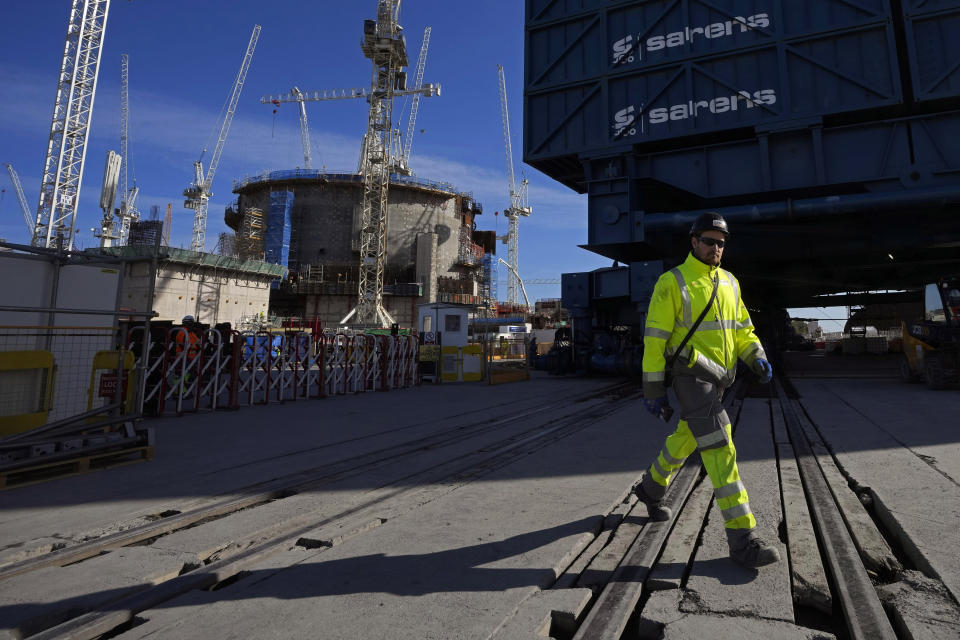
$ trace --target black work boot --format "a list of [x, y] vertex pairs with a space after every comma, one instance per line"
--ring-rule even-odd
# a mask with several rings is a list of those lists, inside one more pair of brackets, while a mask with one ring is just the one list
[[780, 560], [780, 555], [777, 549], [760, 539], [753, 529], [726, 529], [731, 558], [740, 565], [749, 568], [756, 568], [775, 563]]
[[648, 481], [646, 475], [643, 481], [634, 488], [634, 493], [640, 501], [644, 503], [647, 509], [648, 517], [654, 521], [668, 521], [672, 516], [672, 510], [663, 504], [662, 497], [658, 499], [652, 498], [644, 489], [643, 484]]

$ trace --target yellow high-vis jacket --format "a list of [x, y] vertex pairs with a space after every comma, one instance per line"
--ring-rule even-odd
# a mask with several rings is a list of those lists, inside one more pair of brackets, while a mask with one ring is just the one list
[[756, 361], [767, 357], [755, 333], [749, 314], [740, 296], [739, 282], [731, 273], [720, 268], [708, 266], [695, 258], [691, 253], [682, 264], [662, 274], [656, 283], [648, 311], [644, 336], [642, 374], [644, 397], [654, 398], [666, 395], [665, 367], [710, 299], [715, 277], [718, 282], [716, 299], [677, 359], [670, 375], [690, 375], [711, 381], [723, 387], [728, 387], [734, 382], [738, 358], [757, 372]]

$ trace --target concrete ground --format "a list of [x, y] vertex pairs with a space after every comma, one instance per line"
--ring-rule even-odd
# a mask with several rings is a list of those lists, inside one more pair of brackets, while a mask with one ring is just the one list
[[[219, 521], [125, 550], [73, 565], [45, 570], [42, 579], [0, 581], [0, 627], [15, 628], [16, 621], [91, 598], [103, 598], [166, 576], [171, 567], [186, 566], [207, 554], [223, 539], [262, 527], [264, 520], [326, 514], [356, 508], [355, 517], [304, 536], [322, 543], [294, 546], [258, 561], [241, 579], [218, 590], [192, 592], [143, 613], [122, 638], [322, 637], [327, 638], [485, 638], [502, 628], [578, 556], [649, 463], [672, 428], [650, 417], [635, 399], [613, 413], [541, 449], [476, 476], [449, 480], [444, 470], [507, 435], [492, 427], [472, 441], [432, 450]], [[451, 428], [529, 411], [528, 424], [570, 413], [559, 400], [609, 385], [613, 380], [536, 376], [531, 381], [497, 386], [445, 385], [157, 420], [157, 455], [153, 461], [0, 492], [0, 566], [48, 548], [138, 524], [168, 510], [183, 510], [199, 501], [299, 470], [333, 465], [336, 461]], [[847, 360], [842, 378], [818, 377], [814, 366], [795, 384], [804, 407], [850, 477], [871, 491], [886, 528], [898, 533], [915, 569], [947, 586], [947, 601], [960, 593], [960, 566], [956, 552], [960, 519], [960, 457], [956, 427], [960, 394], [905, 385], [888, 375], [864, 379], [849, 375]], [[685, 585], [699, 596], [684, 603], [665, 591], [657, 599], [671, 621], [668, 637], [693, 637], [703, 630], [727, 625], [765, 637], [776, 624], [790, 637], [824, 637], [795, 626], [785, 566], [745, 572], [724, 556], [718, 512], [712, 506], [699, 555]], [[736, 438], [741, 469], [765, 535], [785, 553], [776, 536], [780, 499], [772, 437], [749, 426], [765, 419], [761, 400], [748, 399]], [[579, 404], [603, 406], [603, 398]], [[913, 612], [923, 622], [922, 606]]]

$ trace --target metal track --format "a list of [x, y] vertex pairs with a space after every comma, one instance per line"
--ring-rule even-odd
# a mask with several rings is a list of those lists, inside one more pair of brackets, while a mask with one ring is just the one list
[[[267, 538], [228, 558], [222, 559], [132, 595], [110, 603], [106, 611], [92, 611], [30, 637], [39, 640], [50, 638], [66, 638], [74, 640], [87, 640], [98, 637], [132, 621], [137, 613], [150, 609], [192, 590], [207, 589], [236, 576], [259, 560], [290, 547], [303, 535], [322, 526], [334, 523], [363, 509], [386, 501], [381, 497], [318, 521], [315, 514], [308, 514], [275, 525]], [[465, 456], [440, 464], [436, 468], [453, 465], [457, 467], [446, 475], [445, 484], [454, 483], [440, 490], [445, 493], [546, 446], [589, 427], [635, 401], [638, 393], [635, 385], [622, 385], [632, 391], [600, 407], [591, 406], [514, 434], [493, 445], [487, 445]], [[387, 501], [422, 490], [422, 486], [412, 485], [389, 493]], [[422, 476], [430, 469], [410, 477]], [[392, 482], [407, 481], [411, 478], [404, 478]]]
[[[575, 635], [573, 640], [620, 640], [640, 600], [645, 582], [688, 496], [701, 472], [702, 465], [691, 462], [685, 465], [676, 476], [667, 495], [667, 503], [674, 515], [671, 520], [664, 522], [647, 521], [640, 534], [631, 546]], [[724, 403], [730, 413], [738, 414], [740, 401], [737, 397], [738, 387], [729, 393]], [[735, 425], [738, 419], [734, 417], [732, 421]]]
[[[0, 581], [51, 566], [62, 566], [97, 556], [104, 552], [120, 548], [191, 526], [198, 522], [222, 516], [285, 496], [310, 490], [357, 475], [404, 457], [460, 443], [477, 436], [490, 433], [491, 429], [502, 429], [521, 422], [548, 409], [556, 408], [556, 402], [539, 405], [499, 419], [475, 421], [374, 451], [246, 487], [229, 496], [223, 496], [172, 516], [22, 561], [0, 568]], [[631, 383], [620, 383], [571, 398], [565, 404], [571, 405], [594, 398], [636, 389], [636, 385]], [[335, 444], [359, 440], [354, 439]]]
[[[893, 640], [897, 637], [885, 612], [832, 493], [803, 430], [795, 406], [786, 398], [780, 383], [774, 382], [771, 396], [782, 398], [781, 406], [815, 524], [836, 600], [840, 605], [849, 638], [853, 640]], [[647, 577], [654, 566], [676, 518], [700, 473], [701, 465], [687, 465], [680, 471], [667, 498], [675, 517], [669, 522], [647, 522], [577, 630], [574, 640], [620, 640], [624, 635], [629, 621], [636, 612]]]
[[804, 434], [793, 405], [785, 396], [779, 383], [774, 381], [774, 393], [783, 400], [781, 404], [800, 470], [803, 483], [824, 554], [828, 563], [827, 569], [832, 576], [835, 593], [841, 605], [850, 637], [855, 640], [873, 640], [896, 639], [896, 635], [884, 611], [873, 584], [865, 568], [814, 454]]

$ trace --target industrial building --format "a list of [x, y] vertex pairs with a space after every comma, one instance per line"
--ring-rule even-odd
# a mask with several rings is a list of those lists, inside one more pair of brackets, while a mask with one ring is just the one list
[[[236, 203], [225, 211], [225, 221], [236, 233], [239, 259], [261, 259], [290, 269], [287, 277], [271, 290], [270, 312], [278, 317], [296, 319], [322, 327], [335, 326], [350, 312], [357, 302], [363, 190], [362, 175], [301, 169], [269, 172], [235, 182]], [[484, 307], [491, 304], [490, 282], [495, 240], [494, 232], [476, 231], [475, 217], [482, 214], [482, 204], [447, 183], [394, 174], [391, 178], [388, 201], [384, 306], [402, 327], [415, 325], [417, 304], [440, 302]]]
[[[280, 266], [254, 260], [241, 260], [230, 257], [162, 246], [155, 266], [148, 260], [127, 263], [121, 294], [121, 308], [139, 311], [154, 310], [158, 321], [168, 320], [178, 323], [184, 316], [193, 316], [199, 323], [211, 325], [228, 322], [233, 326], [241, 326], [254, 319], [268, 315], [271, 283], [282, 277], [285, 270]], [[141, 246], [129, 245], [94, 251], [125, 258], [148, 258], [151, 250]], [[147, 302], [152, 286], [153, 292], [152, 305]]]

